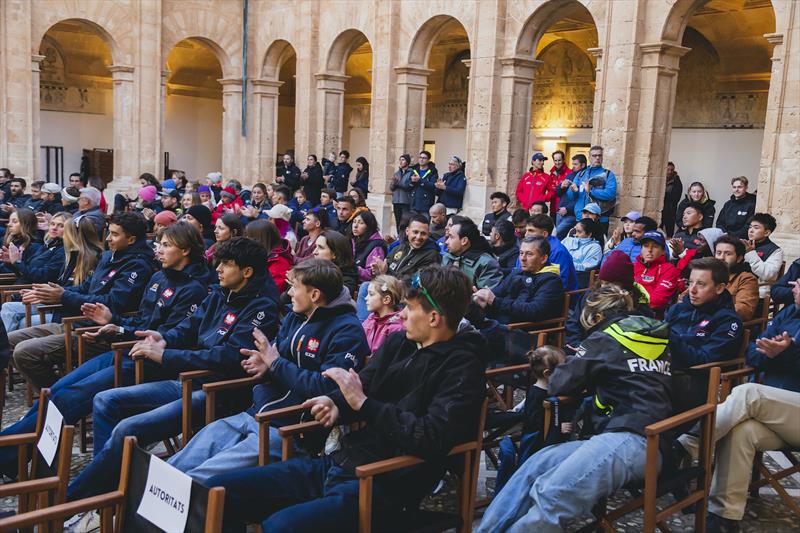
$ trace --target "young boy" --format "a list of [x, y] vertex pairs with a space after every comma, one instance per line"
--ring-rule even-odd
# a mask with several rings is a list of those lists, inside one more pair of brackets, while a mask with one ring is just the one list
[[748, 220], [747, 239], [742, 241], [745, 246], [745, 261], [749, 264], [754, 275], [758, 276], [759, 284], [759, 297], [763, 299], [770, 293], [769, 284], [777, 280], [779, 271], [783, 261], [783, 250], [770, 240], [770, 236], [776, 228], [776, 219], [768, 213], [756, 213]]

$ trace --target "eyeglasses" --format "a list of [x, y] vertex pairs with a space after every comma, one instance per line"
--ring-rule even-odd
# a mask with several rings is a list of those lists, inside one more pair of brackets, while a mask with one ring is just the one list
[[420, 291], [424, 295], [431, 305], [437, 312], [443, 316], [445, 315], [440, 306], [436, 303], [427, 289], [423, 286], [421, 281], [419, 271], [411, 278], [410, 283], [411, 287]]

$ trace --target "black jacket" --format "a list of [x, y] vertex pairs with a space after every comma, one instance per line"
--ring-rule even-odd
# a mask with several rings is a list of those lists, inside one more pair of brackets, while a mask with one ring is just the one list
[[438, 264], [442, 261], [437, 244], [432, 240], [428, 239], [421, 249], [413, 249], [409, 243], [405, 242], [391, 250], [386, 258], [387, 270], [388, 274], [402, 279], [411, 277], [423, 267], [432, 264]]
[[300, 169], [294, 163], [289, 167], [283, 166], [281, 170], [280, 174], [284, 179], [284, 185], [290, 188], [293, 193], [301, 187], [302, 183], [300, 175], [301, 175]]
[[625, 431], [644, 435], [644, 427], [673, 415], [671, 361], [668, 337], [668, 325], [658, 320], [639, 316], [618, 316], [596, 325], [578, 348], [576, 355], [568, 357], [566, 362], [557, 367], [550, 378], [548, 392], [552, 395], [578, 395], [587, 388], [594, 396], [591, 416], [592, 433], [597, 434], [606, 432]]
[[[587, 297], [591, 292], [591, 290], [578, 295], [577, 300], [573, 300], [571, 307], [565, 326], [565, 340], [568, 351], [567, 353], [573, 353], [580, 344], [590, 333], [583, 326], [580, 319]], [[635, 304], [633, 314], [650, 318], [654, 318], [654, 314], [652, 309], [649, 305], [649, 298], [645, 297], [646, 291], [639, 286], [635, 289], [641, 293]]]
[[662, 212], [662, 227], [669, 227], [668, 231], [672, 232], [678, 205], [680, 201], [683, 193], [683, 186], [680, 177], [676, 174], [672, 181], [668, 181], [665, 186], [664, 201]]
[[728, 291], [723, 291], [718, 298], [700, 307], [692, 306], [688, 294], [679, 302], [669, 307], [664, 320], [670, 324], [669, 341], [675, 368], [682, 369], [695, 365], [735, 358], [740, 347], [742, 332], [742, 322], [735, 310], [732, 297]]
[[401, 332], [390, 335], [359, 375], [367, 398], [359, 412], [353, 412], [338, 390], [330, 395], [340, 411], [340, 423], [363, 419], [367, 424], [364, 428], [347, 434], [340, 440], [341, 448], [332, 455], [336, 463], [348, 471], [363, 464], [403, 454], [412, 454], [426, 459], [426, 463], [390, 474], [392, 491], [411, 501], [421, 498], [440, 480], [447, 466], [446, 456], [455, 445], [476, 438], [481, 407], [485, 394], [485, 362], [482, 358], [485, 348], [484, 340], [479, 333], [470, 328], [455, 335], [452, 339], [421, 348]]
[[716, 227], [721, 229], [732, 236], [738, 238], [743, 239], [747, 239], [747, 223], [750, 217], [755, 213], [756, 199], [756, 195], [747, 192], [743, 197], [738, 199], [731, 195], [730, 199], [723, 206], [718, 217]]
[[325, 186], [321, 164], [317, 163], [315, 165], [306, 167], [304, 171], [308, 177], [303, 183], [303, 188], [306, 194], [308, 200], [312, 206], [317, 206], [320, 202], [321, 191]]
[[[410, 206], [412, 211], [423, 213], [427, 215], [431, 206], [435, 203], [435, 198], [437, 190], [434, 185], [438, 179], [438, 171], [434, 163], [429, 163], [428, 168], [424, 171], [421, 170], [418, 164], [412, 167], [412, 174], [410, 182], [410, 190], [411, 202]], [[414, 179], [415, 177], [420, 177], [415, 183]]]
[[501, 267], [504, 275], [510, 274], [516, 267], [517, 262], [519, 259], [519, 248], [516, 243], [512, 243], [496, 247], [492, 247], [492, 251]]
[[[716, 211], [714, 200], [709, 199], [706, 194], [705, 201], [701, 203], [704, 217], [703, 220], [703, 229], [713, 227], [714, 219]], [[675, 222], [676, 226], [680, 229], [683, 229], [683, 223], [682, 221], [683, 213], [687, 205], [692, 201], [687, 194], [679, 203], [676, 211]]]
[[542, 270], [534, 274], [521, 270], [505, 277], [501, 283], [493, 289], [495, 296], [493, 303], [487, 307], [487, 314], [501, 323], [506, 324], [518, 322], [533, 322], [559, 317], [563, 309], [564, 287], [559, 275], [551, 270], [553, 266], [545, 266]]
[[792, 286], [788, 283], [800, 279], [800, 258], [794, 261], [784, 275], [773, 284], [771, 288], [771, 297], [772, 301], [782, 304], [792, 304], [794, 300], [792, 292]]
[[484, 217], [482, 224], [482, 232], [485, 236], [489, 236], [492, 229], [498, 221], [503, 220], [510, 220], [512, 215], [508, 210], [504, 210], [497, 214], [491, 212], [487, 213]]

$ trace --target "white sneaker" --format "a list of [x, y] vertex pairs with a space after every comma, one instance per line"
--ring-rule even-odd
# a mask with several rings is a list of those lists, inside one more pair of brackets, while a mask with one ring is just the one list
[[73, 516], [73, 517], [64, 523], [64, 533], [92, 533], [100, 530], [100, 514], [96, 511], [91, 511]]

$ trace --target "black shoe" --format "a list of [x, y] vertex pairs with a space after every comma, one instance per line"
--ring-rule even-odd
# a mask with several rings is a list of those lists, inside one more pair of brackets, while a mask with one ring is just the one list
[[740, 530], [739, 525], [739, 521], [725, 518], [709, 512], [707, 518], [706, 528], [708, 533], [738, 533]]

